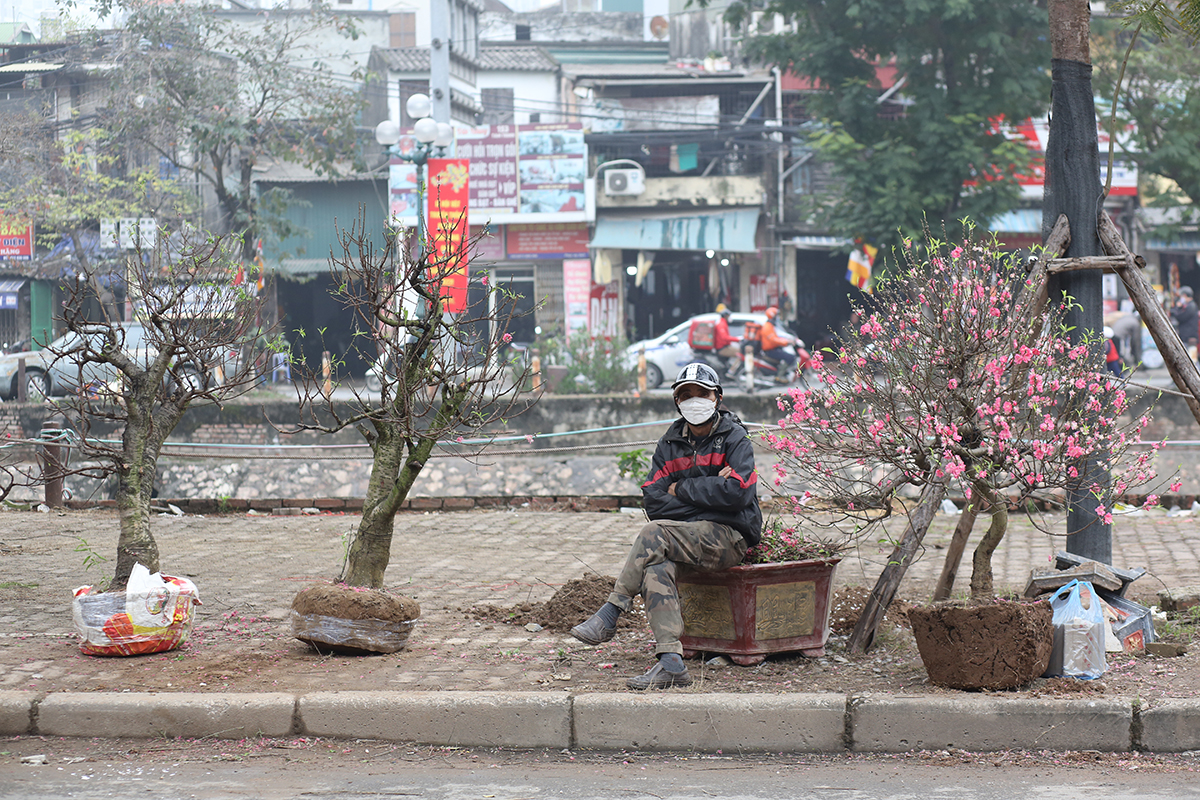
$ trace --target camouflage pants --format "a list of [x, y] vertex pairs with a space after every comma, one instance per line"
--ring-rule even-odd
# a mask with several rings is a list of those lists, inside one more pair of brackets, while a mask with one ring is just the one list
[[739, 564], [747, 546], [741, 534], [730, 526], [708, 521], [686, 522], [658, 520], [644, 526], [635, 539], [624, 567], [617, 579], [608, 601], [627, 611], [631, 609], [633, 596], [641, 593], [656, 643], [655, 653], [683, 653], [680, 637], [684, 631], [676, 582], [676, 564], [684, 564], [702, 571], [717, 571]]

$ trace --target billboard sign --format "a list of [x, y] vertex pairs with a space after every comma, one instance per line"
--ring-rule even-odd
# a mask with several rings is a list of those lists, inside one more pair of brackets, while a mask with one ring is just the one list
[[15, 260], [31, 260], [34, 252], [34, 227], [32, 221], [22, 216], [0, 212], [0, 259]]

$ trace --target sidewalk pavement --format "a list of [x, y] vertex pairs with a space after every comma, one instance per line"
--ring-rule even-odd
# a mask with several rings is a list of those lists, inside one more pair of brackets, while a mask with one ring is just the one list
[[[312, 736], [390, 739], [442, 745], [712, 751], [892, 752], [923, 749], [1148, 750], [1160, 752], [1200, 750], [1200, 700], [1179, 696], [1148, 705], [1135, 697], [1081, 696], [1071, 699], [919, 692], [890, 694], [800, 693], [779, 686], [764, 692], [710, 693], [703, 682], [686, 690], [644, 694], [622, 690], [624, 675], [604, 675], [592, 682], [558, 689], [553, 664], [586, 650], [567, 635], [476, 622], [464, 611], [478, 604], [505, 606], [546, 600], [564, 583], [585, 573], [615, 574], [643, 517], [640, 512], [576, 513], [518, 508], [495, 511], [404, 513], [398, 517], [386, 584], [418, 599], [424, 611], [420, 624], [401, 653], [364, 659], [300, 656], [286, 630], [289, 602], [304, 582], [334, 576], [357, 516], [162, 516], [153, 520], [164, 572], [192, 577], [203, 598], [192, 643], [183, 652], [126, 659], [95, 659], [78, 655], [68, 610], [71, 590], [100, 576], [81, 567], [89, 551], [107, 555], [115, 549], [117, 519], [109, 510], [0, 514], [0, 735], [89, 736]], [[1151, 569], [1129, 593], [1147, 600], [1159, 589], [1193, 583], [1200, 549], [1194, 517], [1152, 512], [1114, 524], [1114, 565]], [[1023, 588], [1032, 567], [1046, 565], [1064, 541], [1017, 518], [994, 560], [997, 589]], [[926, 539], [927, 553], [910, 570], [900, 592], [914, 600], [932, 591], [956, 517], [940, 516]], [[886, 562], [888, 547], [866, 544], [840, 564], [835, 583], [870, 586]], [[285, 658], [305, 666], [282, 675], [269, 670]], [[1064, 529], [1061, 514], [1045, 518], [1052, 533]], [[260, 670], [277, 680], [255, 683], [249, 673]], [[969, 577], [969, 562], [960, 571], [960, 589]], [[749, 669], [732, 673], [746, 681], [755, 674]], [[635, 644], [650, 664], [647, 642]], [[225, 691], [233, 682], [254, 692]], [[204, 658], [205, 672], [187, 669]]]

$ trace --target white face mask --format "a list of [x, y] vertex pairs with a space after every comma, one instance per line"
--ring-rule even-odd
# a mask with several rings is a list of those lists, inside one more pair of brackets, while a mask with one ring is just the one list
[[680, 412], [686, 421], [694, 425], [701, 425], [711, 420], [716, 408], [716, 400], [700, 397], [693, 397], [680, 402], [678, 406]]

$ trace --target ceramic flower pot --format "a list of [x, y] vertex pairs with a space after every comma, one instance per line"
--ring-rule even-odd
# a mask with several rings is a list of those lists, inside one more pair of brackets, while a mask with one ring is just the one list
[[726, 654], [739, 665], [759, 664], [771, 653], [798, 651], [809, 657], [823, 656], [829, 632], [828, 623], [834, 571], [840, 558], [818, 560], [742, 565], [718, 572], [704, 572], [681, 568], [676, 575], [685, 630], [681, 640], [687, 658], [701, 652]]

